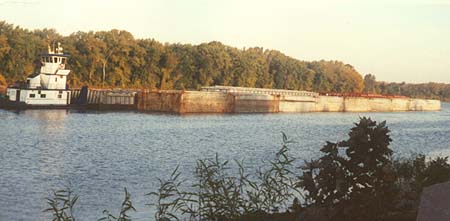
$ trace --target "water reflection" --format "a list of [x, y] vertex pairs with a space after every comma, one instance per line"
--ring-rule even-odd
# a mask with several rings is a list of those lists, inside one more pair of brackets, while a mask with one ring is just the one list
[[152, 209], [145, 204], [152, 203], [144, 194], [153, 191], [158, 182], [156, 177], [165, 177], [178, 163], [184, 179], [190, 180], [195, 166], [195, 159], [214, 156], [217, 152], [221, 158], [245, 160], [249, 172], [261, 166], [261, 160], [271, 158], [281, 145], [281, 130], [297, 143], [291, 145], [292, 156], [306, 160], [317, 157], [321, 146], [327, 141], [335, 142], [347, 138], [348, 130], [360, 116], [369, 116], [378, 121], [386, 120], [389, 127], [392, 131], [393, 142], [391, 147], [398, 156], [408, 156], [412, 153], [441, 154], [450, 154], [447, 150], [450, 142], [450, 105], [443, 103], [443, 111], [439, 112], [369, 113], [321, 113], [285, 114], [219, 115], [191, 115], [185, 116], [154, 114], [82, 112], [61, 110], [29, 110], [16, 113], [0, 110], [0, 200], [0, 220], [28, 220], [30, 216], [40, 220], [48, 220], [42, 210], [46, 207], [44, 198], [48, 196], [48, 191], [71, 182], [79, 195], [82, 206], [78, 208], [78, 216], [85, 220], [97, 220], [104, 209], [115, 210], [122, 199], [122, 188], [127, 187], [139, 212], [133, 214], [133, 220], [150, 220]]
[[62, 110], [25, 110], [17, 113], [23, 115], [30, 118], [43, 121], [51, 121], [53, 122], [62, 121], [67, 118], [67, 116], [69, 113], [69, 111], [64, 109], [60, 109]]
[[17, 138], [21, 138], [29, 142], [23, 143], [28, 153], [21, 156], [21, 160], [26, 160], [28, 163], [24, 166], [28, 166], [28, 170], [34, 171], [44, 177], [50, 177], [48, 176], [58, 177], [62, 176], [64, 172], [64, 165], [66, 161], [67, 153], [67, 148], [61, 144], [60, 140], [65, 138], [67, 128], [66, 121], [69, 116], [69, 111], [64, 109], [55, 109], [51, 110], [45, 109], [37, 109], [35, 110], [28, 110], [16, 111], [15, 113], [18, 118], [24, 120], [19, 123], [23, 125], [13, 125], [22, 128], [22, 133], [15, 135]]

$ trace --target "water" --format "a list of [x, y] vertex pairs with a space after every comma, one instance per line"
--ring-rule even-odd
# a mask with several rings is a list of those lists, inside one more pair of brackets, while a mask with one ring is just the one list
[[433, 156], [450, 154], [450, 104], [443, 102], [443, 110], [439, 112], [361, 113], [263, 114], [235, 115], [195, 115], [183, 116], [158, 114], [81, 112], [61, 110], [29, 110], [17, 113], [0, 110], [0, 220], [49, 220], [49, 215], [42, 212], [46, 207], [45, 198], [49, 196], [50, 190], [60, 188], [69, 183], [80, 197], [75, 212], [79, 220], [96, 220], [101, 217], [105, 208], [116, 214], [123, 197], [123, 187], [127, 187], [138, 212], [132, 213], [133, 220], [153, 220], [153, 209], [145, 204], [153, 202], [144, 194], [157, 189], [157, 177], [166, 177], [179, 163], [184, 177], [190, 179], [195, 163], [195, 159], [212, 157], [217, 153], [224, 159], [243, 159], [250, 170], [261, 166], [261, 160], [271, 158], [280, 146], [282, 139], [282, 131], [298, 143], [290, 145], [292, 155], [303, 160], [319, 156], [319, 148], [327, 141], [339, 141], [347, 138], [348, 129], [357, 121], [359, 116], [369, 116], [378, 121], [386, 120], [392, 131], [393, 142], [391, 146], [397, 156], [409, 156], [413, 153], [423, 153]]

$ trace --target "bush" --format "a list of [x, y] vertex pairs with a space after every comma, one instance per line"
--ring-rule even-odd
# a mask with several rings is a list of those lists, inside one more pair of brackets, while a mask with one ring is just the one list
[[328, 142], [321, 150], [324, 154], [321, 158], [308, 162], [302, 167], [303, 173], [299, 178], [298, 186], [305, 191], [305, 203], [306, 211], [322, 210], [322, 212], [315, 215], [312, 219], [339, 220], [414, 220], [419, 202], [421, 192], [424, 187], [450, 180], [450, 166], [448, 162], [448, 157], [439, 157], [426, 161], [425, 155], [419, 155], [406, 159], [392, 160], [392, 150], [388, 147], [391, 141], [389, 134], [389, 130], [384, 122], [378, 124], [369, 118], [361, 118], [359, 123], [350, 131], [348, 140], [336, 143]]
[[415, 210], [419, 202], [421, 192], [426, 187], [439, 183], [450, 181], [450, 165], [448, 162], [448, 157], [439, 157], [427, 159], [424, 154], [420, 154], [407, 159], [403, 159], [394, 161], [394, 165], [398, 187], [400, 196], [399, 197], [400, 205], [405, 209]]
[[328, 219], [335, 220], [381, 220], [390, 211], [391, 203], [394, 196], [394, 181], [391, 158], [392, 150], [388, 147], [391, 140], [385, 122], [378, 124], [369, 118], [361, 118], [354, 128], [351, 129], [348, 140], [337, 143], [328, 142], [321, 150], [325, 155], [318, 160], [309, 162], [303, 169], [304, 173], [299, 179], [298, 186], [305, 190], [307, 194], [306, 206], [313, 207], [322, 207], [326, 208], [326, 215]]

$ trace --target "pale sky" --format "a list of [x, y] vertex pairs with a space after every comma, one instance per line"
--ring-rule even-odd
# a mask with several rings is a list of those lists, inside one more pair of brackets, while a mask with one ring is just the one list
[[278, 50], [289, 56], [302, 60], [339, 60], [352, 65], [363, 75], [370, 73], [376, 75], [377, 80], [414, 83], [425, 82], [439, 82], [450, 83], [450, 0], [260, 0], [131, 0], [125, 1], [99, 0], [0, 0], [0, 20], [29, 29], [53, 28], [63, 35], [78, 31], [121, 29], [129, 31], [137, 38], [153, 38], [161, 42], [198, 44], [203, 42], [220, 41], [228, 45], [240, 48], [257, 46]]

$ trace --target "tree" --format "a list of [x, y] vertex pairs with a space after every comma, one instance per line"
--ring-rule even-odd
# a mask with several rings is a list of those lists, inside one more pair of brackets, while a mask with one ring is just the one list
[[11, 48], [10, 47], [8, 43], [8, 38], [4, 35], [0, 35], [0, 60], [2, 60], [6, 54], [8, 54]]
[[159, 89], [163, 90], [172, 88], [173, 82], [173, 77], [171, 80], [170, 76], [172, 72], [175, 68], [178, 62], [175, 56], [170, 52], [165, 52], [161, 57], [159, 63], [160, 68], [161, 66], [160, 80]]
[[349, 185], [349, 193], [347, 203], [351, 204], [350, 209], [350, 213], [362, 220], [380, 220], [390, 208], [393, 198], [394, 182], [391, 157], [393, 151], [388, 147], [392, 140], [388, 134], [390, 132], [386, 125], [386, 122], [377, 123], [369, 118], [363, 117], [355, 127], [351, 129], [348, 140], [340, 143], [340, 146], [346, 149], [346, 154], [349, 158], [345, 164], [345, 169], [349, 172], [346, 180]]
[[376, 93], [376, 78], [375, 76], [371, 74], [368, 74], [364, 76], [364, 92], [367, 93]]
[[5, 77], [1, 74], [0, 75], [0, 86], [6, 86], [7, 84]]
[[[363, 85], [362, 76], [350, 65], [337, 61], [323, 61], [311, 62], [298, 60], [274, 50], [265, 50], [259, 47], [243, 49], [234, 48], [215, 41], [198, 45], [182, 44], [163, 44], [153, 39], [135, 39], [131, 33], [121, 30], [76, 32], [68, 36], [62, 36], [53, 29], [29, 30], [11, 25], [0, 21], [0, 71], [8, 82], [24, 81], [34, 68], [40, 68], [39, 54], [46, 50], [48, 45], [60, 40], [66, 50], [71, 56], [68, 60], [68, 66], [71, 70], [68, 81], [71, 86], [80, 86], [85, 85], [96, 86], [137, 87], [173, 89], [198, 89], [203, 86], [214, 85], [222, 85], [320, 91], [327, 92], [361, 92]], [[407, 90], [406, 85], [400, 88]]]
[[392, 150], [388, 147], [391, 141], [388, 129], [385, 122], [377, 123], [369, 118], [362, 117], [349, 134], [349, 139], [341, 142], [335, 143], [329, 142], [320, 150], [326, 154], [321, 157], [315, 167], [304, 168], [304, 175], [300, 178], [299, 186], [308, 192], [309, 199], [313, 205], [320, 206], [325, 206], [328, 210], [328, 215], [331, 220], [382, 220], [387, 214], [392, 207], [394, 200], [395, 181], [391, 158], [392, 154]]

